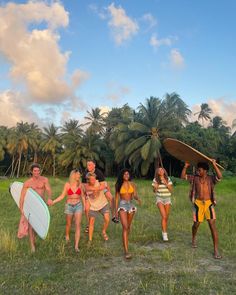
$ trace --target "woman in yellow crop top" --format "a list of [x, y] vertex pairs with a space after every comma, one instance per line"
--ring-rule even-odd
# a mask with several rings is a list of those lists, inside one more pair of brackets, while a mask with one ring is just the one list
[[[131, 180], [131, 175], [128, 169], [123, 169], [119, 174], [115, 186], [116, 193], [115, 197], [116, 219], [119, 215], [122, 226], [122, 236], [125, 255], [126, 260], [132, 258], [128, 251], [128, 238], [130, 231], [131, 224], [135, 213], [137, 209], [133, 204], [131, 200], [136, 199], [140, 205], [142, 201], [138, 198], [135, 184]], [[119, 207], [118, 205], [119, 202]]]

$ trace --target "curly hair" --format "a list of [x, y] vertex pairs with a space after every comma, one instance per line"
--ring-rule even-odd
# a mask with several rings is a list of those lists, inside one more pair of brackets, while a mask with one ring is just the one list
[[207, 171], [209, 170], [209, 164], [206, 162], [198, 162], [197, 164], [197, 168], [201, 168]]
[[124, 180], [123, 179], [124, 174], [127, 172], [129, 173], [129, 180], [133, 179], [132, 178], [130, 170], [126, 168], [123, 169], [119, 172], [115, 186], [116, 193], [117, 192], [119, 192], [123, 183]]

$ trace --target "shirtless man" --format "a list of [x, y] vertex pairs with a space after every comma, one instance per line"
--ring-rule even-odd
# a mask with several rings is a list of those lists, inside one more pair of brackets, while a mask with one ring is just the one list
[[187, 180], [191, 183], [190, 198], [193, 204], [193, 216], [192, 237], [192, 247], [195, 248], [197, 247], [196, 242], [196, 235], [200, 224], [204, 219], [204, 215], [207, 220], [211, 231], [214, 247], [214, 258], [219, 259], [223, 257], [219, 254], [218, 245], [218, 236], [215, 223], [216, 219], [214, 205], [216, 205], [216, 201], [214, 197], [214, 187], [217, 182], [219, 182], [222, 177], [222, 174], [216, 164], [216, 162], [213, 158], [212, 163], [213, 167], [217, 175], [208, 175], [209, 166], [208, 163], [199, 162], [197, 166], [197, 175], [187, 175], [186, 171], [190, 164], [186, 162], [181, 174], [181, 178]]
[[[31, 165], [30, 171], [32, 176], [26, 181], [25, 181], [21, 192], [20, 203], [20, 210], [23, 215], [23, 209], [25, 197], [28, 188], [31, 188], [37, 192], [42, 198], [46, 203], [45, 196], [45, 192], [47, 193], [48, 199], [51, 199], [51, 188], [49, 182], [47, 178], [40, 175], [40, 166], [36, 163]], [[29, 223], [28, 225], [28, 231], [30, 244], [32, 253], [35, 252], [35, 233], [31, 225]]]

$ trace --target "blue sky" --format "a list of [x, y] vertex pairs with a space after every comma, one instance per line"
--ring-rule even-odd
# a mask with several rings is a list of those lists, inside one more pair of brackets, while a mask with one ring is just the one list
[[162, 98], [166, 93], [177, 92], [193, 111], [198, 111], [201, 103], [208, 102], [215, 115], [220, 115], [230, 125], [236, 114], [236, 44], [236, 22], [235, 18], [236, 4], [234, 0], [217, 1], [209, 0], [164, 0], [94, 1], [69, 0], [65, 1], [0, 1], [0, 124], [10, 126], [19, 121], [33, 121], [42, 126], [52, 122], [58, 125], [69, 119], [78, 119], [82, 122], [86, 111], [98, 106], [105, 110], [121, 106], [126, 103], [135, 108], [147, 98], [151, 96]]

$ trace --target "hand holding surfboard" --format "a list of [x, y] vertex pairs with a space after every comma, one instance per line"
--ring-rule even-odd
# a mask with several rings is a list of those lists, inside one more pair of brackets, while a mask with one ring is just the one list
[[[27, 191], [25, 198], [23, 209], [23, 213], [26, 218], [40, 238], [45, 239], [47, 235], [49, 228], [50, 220], [50, 216], [49, 211], [47, 206], [43, 200], [39, 195], [37, 192], [30, 188]], [[19, 205], [20, 199], [21, 191], [23, 187], [23, 183], [19, 182], [13, 182], [10, 187], [10, 192], [14, 200], [19, 208], [20, 208], [20, 203]]]
[[207, 162], [214, 165], [215, 164], [219, 169], [224, 170], [224, 168], [214, 160], [203, 154], [197, 150], [186, 144], [176, 139], [170, 138], [168, 138], [163, 141], [163, 144], [165, 148], [168, 152], [170, 154], [179, 160], [186, 162], [193, 165], [197, 165], [198, 162]]

